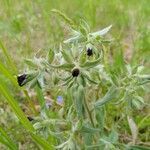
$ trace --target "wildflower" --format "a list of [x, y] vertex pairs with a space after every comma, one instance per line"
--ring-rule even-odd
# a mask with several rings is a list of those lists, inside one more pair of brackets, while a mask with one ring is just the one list
[[87, 51], [87, 55], [89, 56], [93, 55], [93, 51], [92, 48], [88, 48]]
[[23, 86], [25, 83], [26, 78], [27, 80], [27, 74], [23, 74], [17, 77], [17, 81], [19, 85], [19, 86]]
[[72, 71], [72, 75], [73, 77], [77, 77], [79, 75], [80, 71], [78, 68], [74, 68]]
[[63, 103], [63, 97], [62, 96], [58, 96], [57, 99], [57, 103], [60, 105], [64, 104]]

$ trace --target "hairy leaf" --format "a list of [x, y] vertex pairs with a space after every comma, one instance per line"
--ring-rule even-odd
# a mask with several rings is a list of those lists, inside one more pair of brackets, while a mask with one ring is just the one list
[[99, 58], [93, 61], [87, 61], [83, 64], [80, 64], [80, 66], [86, 69], [89, 69], [95, 67], [100, 64], [102, 58], [100, 56]]
[[118, 91], [116, 87], [114, 86], [112, 86], [108, 91], [105, 96], [97, 101], [96, 102], [94, 105], [95, 105], [95, 109], [96, 108], [100, 107], [104, 105], [110, 101], [116, 98], [118, 94]]
[[64, 50], [61, 51], [63, 57], [67, 63], [72, 63], [72, 59], [70, 53], [69, 55], [69, 51], [67, 52]]
[[91, 35], [95, 37], [98, 36], [103, 36], [104, 35], [111, 29], [112, 25], [109, 26], [99, 31], [92, 33], [90, 33]]
[[47, 56], [48, 62], [51, 63], [53, 62], [55, 53], [54, 52], [52, 49], [50, 49]]

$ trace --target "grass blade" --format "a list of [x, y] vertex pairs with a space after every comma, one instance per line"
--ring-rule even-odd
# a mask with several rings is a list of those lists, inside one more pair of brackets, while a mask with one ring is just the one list
[[38, 146], [39, 144], [40, 148], [42, 148], [44, 150], [54, 150], [54, 147], [49, 143], [45, 140], [39, 136], [32, 133], [31, 134], [32, 138], [37, 144]]
[[3, 53], [5, 56], [7, 60], [8, 65], [10, 65], [12, 67], [13, 73], [17, 74], [17, 69], [12, 61], [12, 59], [8, 53], [7, 49], [6, 49], [1, 41], [0, 42], [0, 48], [2, 49]]
[[9, 149], [14, 150], [18, 150], [17, 146], [10, 138], [7, 134], [5, 130], [4, 129], [0, 127], [0, 142], [9, 148]]
[[8, 103], [19, 119], [20, 121], [24, 126], [27, 130], [34, 131], [34, 129], [31, 123], [30, 123], [25, 115], [21, 109], [16, 101], [10, 93], [10, 92], [7, 88], [3, 82], [1, 78], [0, 79], [0, 84], [1, 82], [0, 87], [0, 92], [6, 99]]
[[10, 79], [10, 80], [15, 86], [19, 86], [18, 85], [15, 78], [13, 76], [4, 65], [0, 62], [0, 71], [3, 75], [9, 79]]

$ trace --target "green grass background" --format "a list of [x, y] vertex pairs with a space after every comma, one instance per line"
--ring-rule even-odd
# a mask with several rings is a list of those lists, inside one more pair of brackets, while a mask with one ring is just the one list
[[[90, 25], [93, 31], [100, 29], [111, 24], [113, 25], [111, 33], [114, 37], [121, 41], [121, 44], [129, 46], [134, 53], [138, 52], [142, 58], [148, 60], [149, 48], [150, 43], [149, 38], [149, 23], [150, 17], [149, 0], [106, 0], [66, 0], [20, 0], [0, 0], [0, 38], [6, 46], [11, 56], [15, 57], [15, 60], [19, 65], [22, 60], [21, 57], [32, 57], [31, 53], [32, 54], [42, 49], [43, 51], [48, 48], [61, 42], [65, 38], [65, 33], [63, 28], [59, 19], [55, 19], [54, 15], [49, 11], [54, 8], [61, 10], [70, 17], [77, 20], [80, 18], [85, 18]], [[137, 58], [138, 56], [135, 54]]]

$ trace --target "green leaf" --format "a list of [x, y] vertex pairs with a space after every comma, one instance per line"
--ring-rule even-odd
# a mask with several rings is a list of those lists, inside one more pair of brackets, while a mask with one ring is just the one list
[[109, 136], [110, 137], [108, 137], [112, 144], [113, 143], [117, 143], [118, 139], [118, 134], [113, 128]]
[[37, 63], [33, 60], [29, 59], [24, 59], [24, 62], [29, 66], [33, 68], [37, 68], [38, 67]]
[[44, 80], [44, 73], [42, 71], [37, 77], [37, 81], [39, 86], [41, 89], [44, 88], [45, 85]]
[[80, 24], [82, 24], [82, 27], [83, 25], [86, 30], [86, 33], [89, 33], [90, 31], [90, 27], [88, 23], [83, 19], [81, 19]]
[[143, 107], [144, 105], [144, 99], [142, 97], [138, 96], [134, 96], [131, 100], [131, 106], [136, 109], [139, 109]]
[[80, 65], [84, 64], [86, 61], [86, 54], [84, 50], [83, 49], [80, 55], [79, 60]]
[[65, 86], [69, 84], [73, 79], [72, 75], [70, 76], [69, 77], [62, 85], [63, 86]]
[[84, 88], [86, 85], [86, 81], [82, 73], [77, 79], [78, 83], [82, 85]]
[[139, 83], [137, 84], [141, 85], [146, 84], [150, 82], [150, 75], [140, 75], [136, 76], [139, 78]]
[[99, 36], [103, 36], [104, 35], [111, 29], [112, 25], [109, 26], [99, 31], [91, 33], [89, 34], [95, 37]]
[[70, 139], [65, 142], [57, 146], [54, 147], [57, 149], [59, 149], [66, 150], [64, 149], [67, 145], [68, 147], [68, 144], [70, 140]]
[[61, 52], [64, 59], [67, 63], [72, 63], [72, 59], [70, 54], [69, 56], [69, 51], [67, 52], [64, 50], [61, 51]]
[[86, 78], [90, 83], [97, 84], [99, 83], [95, 81], [96, 80], [91, 79], [91, 77], [85, 73], [82, 73], [85, 78]]
[[98, 126], [100, 130], [101, 134], [103, 134], [104, 127], [105, 121], [105, 115], [106, 117], [105, 108], [103, 107], [98, 108], [100, 109], [96, 109], [96, 118]]
[[36, 85], [35, 89], [36, 87], [37, 96], [39, 103], [42, 109], [45, 105], [46, 107], [45, 103], [45, 99], [43, 93], [43, 92], [40, 86]]
[[92, 134], [100, 132], [100, 129], [91, 127], [90, 125], [86, 124], [84, 124], [81, 129], [80, 131], [83, 132], [88, 133], [92, 133]]
[[83, 138], [85, 145], [89, 145], [88, 146], [92, 144], [93, 140], [93, 135], [90, 133], [83, 133]]
[[86, 28], [81, 24], [79, 27], [80, 27], [80, 31], [82, 35], [87, 36], [88, 32]]
[[77, 91], [73, 91], [74, 93], [74, 97], [76, 109], [79, 119], [81, 117], [83, 117], [83, 107], [84, 93], [84, 87], [81, 85], [79, 85], [76, 90]]
[[83, 64], [80, 64], [80, 66], [86, 69], [89, 69], [95, 67], [100, 64], [100, 62], [102, 58], [100, 56], [99, 58], [93, 61], [88, 61]]
[[70, 38], [64, 41], [64, 43], [74, 43], [82, 39], [82, 36], [81, 35], [77, 35], [77, 36], [70, 37]]
[[116, 98], [118, 94], [118, 90], [117, 90], [116, 86], [113, 85], [108, 91], [105, 96], [97, 101], [96, 102], [94, 105], [95, 105], [95, 109], [96, 108], [100, 107], [104, 105], [110, 101]]
[[65, 70], [70, 71], [72, 70], [75, 65], [74, 64], [64, 63], [65, 64], [57, 65], [50, 65], [51, 67]]
[[27, 80], [28, 82], [34, 79], [39, 73], [38, 71], [34, 71], [36, 72], [31, 72], [27, 74]]
[[75, 79], [74, 77], [69, 83], [67, 87], [67, 89], [71, 88], [73, 86]]
[[55, 53], [54, 52], [51, 48], [48, 53], [47, 58], [48, 62], [51, 63], [53, 62]]
[[31, 89], [38, 85], [39, 87], [39, 84], [36, 77], [35, 79], [34, 77], [34, 79], [30, 81], [29, 86], [30, 90]]

